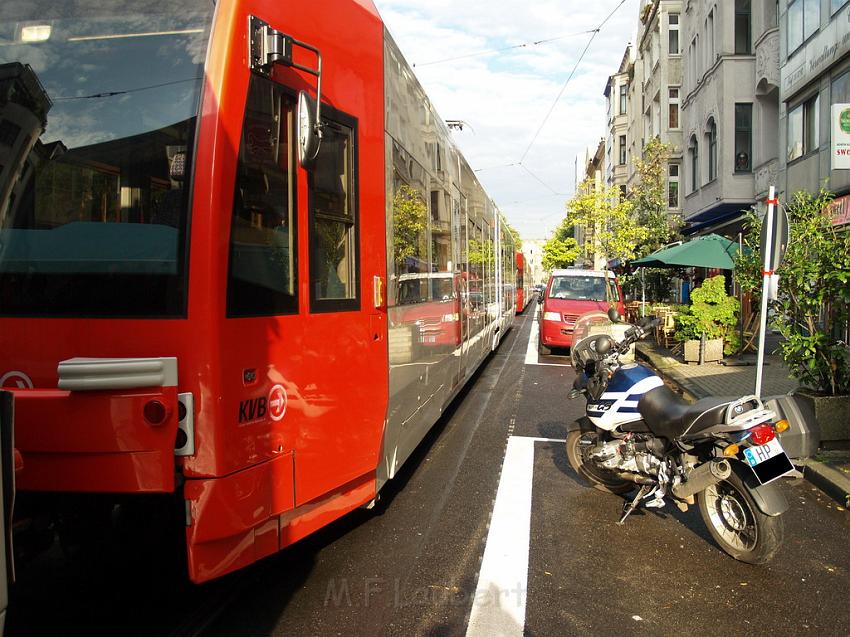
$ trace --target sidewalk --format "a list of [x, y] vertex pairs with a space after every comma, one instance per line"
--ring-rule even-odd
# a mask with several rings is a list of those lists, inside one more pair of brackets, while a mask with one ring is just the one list
[[[670, 351], [651, 342], [644, 341], [636, 345], [636, 356], [648, 362], [667, 380], [678, 387], [686, 398], [693, 401], [710, 396], [738, 396], [755, 392], [756, 366], [725, 366], [718, 363], [710, 363], [702, 365], [687, 365], [672, 355]], [[850, 507], [850, 450], [842, 451], [823, 451], [813, 458], [804, 461], [804, 477], [825, 492], [845, 507]], [[768, 354], [765, 358], [766, 365], [763, 369], [762, 395], [769, 396], [789, 393], [798, 387], [798, 383], [789, 374], [780, 356]], [[755, 362], [755, 356], [747, 355], [743, 360]]]

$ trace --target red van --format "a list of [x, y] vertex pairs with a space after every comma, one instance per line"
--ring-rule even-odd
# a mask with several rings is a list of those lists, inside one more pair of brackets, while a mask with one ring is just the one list
[[625, 310], [621, 288], [614, 274], [608, 271], [608, 291], [605, 285], [605, 272], [597, 270], [563, 269], [552, 271], [544, 293], [540, 323], [540, 343], [548, 348], [569, 348], [572, 344], [572, 336], [576, 319], [586, 312], [598, 310], [608, 311], [610, 301], [621, 315], [625, 315]]

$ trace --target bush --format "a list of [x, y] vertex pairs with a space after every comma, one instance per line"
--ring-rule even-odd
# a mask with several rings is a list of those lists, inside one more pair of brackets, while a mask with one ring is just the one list
[[727, 355], [735, 353], [740, 346], [740, 340], [735, 331], [740, 307], [737, 299], [726, 294], [724, 275], [719, 275], [705, 280], [702, 285], [691, 293], [691, 305], [683, 309], [676, 318], [676, 339], [682, 341], [699, 340], [704, 333], [706, 339], [722, 338], [724, 342], [724, 351]]
[[850, 234], [833, 226], [828, 212], [833, 195], [822, 189], [817, 195], [799, 191], [787, 208], [790, 225], [790, 237], [783, 261], [777, 271], [779, 275], [779, 300], [774, 305], [777, 313], [774, 323], [784, 338], [779, 350], [791, 372], [803, 385], [830, 395], [850, 394], [850, 363], [846, 349], [835, 338], [850, 321]]

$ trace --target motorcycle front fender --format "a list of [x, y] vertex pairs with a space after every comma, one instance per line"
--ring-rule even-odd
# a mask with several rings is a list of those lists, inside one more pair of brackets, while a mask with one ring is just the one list
[[780, 486], [779, 480], [761, 486], [750, 467], [739, 461], [731, 462], [731, 467], [749, 490], [758, 508], [766, 515], [774, 517], [780, 515], [789, 509], [789, 504]]

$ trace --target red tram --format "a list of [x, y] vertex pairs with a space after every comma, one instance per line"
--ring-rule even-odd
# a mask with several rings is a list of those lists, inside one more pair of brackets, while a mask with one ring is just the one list
[[128, 506], [150, 493], [184, 512], [189, 574], [196, 583], [215, 578], [277, 551], [355, 508], [371, 503], [512, 323], [516, 305], [514, 245], [500, 214], [457, 149], [369, 0], [292, 1], [232, 0], [57, 2], [34, 0], [0, 3], [0, 386], [14, 392], [16, 445], [24, 461], [17, 482], [20, 524], [56, 514], [56, 509]]
[[532, 299], [532, 281], [533, 277], [530, 267], [530, 263], [523, 252], [517, 251], [515, 256], [516, 262], [516, 313], [519, 314], [523, 312]]

